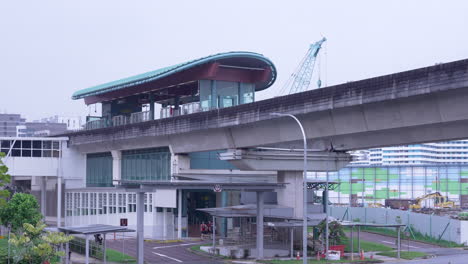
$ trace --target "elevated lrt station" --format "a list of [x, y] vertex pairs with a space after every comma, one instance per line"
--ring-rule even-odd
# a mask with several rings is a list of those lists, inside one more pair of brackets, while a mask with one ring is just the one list
[[[267, 58], [260, 54], [249, 52], [229, 52], [213, 55], [82, 90], [73, 94], [72, 99], [83, 99], [87, 105], [96, 105], [96, 114], [88, 116], [86, 125], [83, 130], [65, 134], [69, 138], [67, 151], [73, 152], [74, 164], [81, 168], [70, 171], [64, 168], [66, 191], [66, 226], [84, 226], [97, 223], [117, 226], [120, 218], [128, 219], [128, 228], [137, 229], [138, 263], [143, 263], [143, 238], [158, 239], [168, 239], [200, 236], [200, 223], [211, 221], [214, 215], [215, 240], [230, 242], [237, 230], [249, 228], [254, 250], [248, 254], [260, 259], [264, 258], [264, 226], [255, 223], [264, 223], [265, 216], [276, 221], [298, 221], [303, 215], [302, 149], [268, 148], [231, 149], [210, 147], [208, 152], [205, 145], [222, 145], [207, 136], [205, 141], [184, 143], [176, 142], [165, 134], [182, 119], [178, 116], [191, 114], [190, 122], [201, 127], [208, 122], [199, 112], [216, 116], [221, 108], [233, 107], [228, 111], [236, 111], [236, 106], [255, 102], [255, 92], [266, 89], [274, 83], [277, 75], [274, 64]], [[352, 161], [348, 154], [339, 152], [308, 150], [309, 171], [335, 171]], [[309, 214], [319, 220], [323, 219], [323, 208], [312, 199], [315, 189], [309, 192]], [[327, 184], [322, 181], [309, 182], [309, 188], [322, 188]], [[221, 212], [244, 209], [240, 215], [229, 217]], [[283, 240], [290, 235], [281, 233], [273, 239]], [[190, 144], [189, 152], [183, 149], [186, 144]], [[192, 132], [188, 129], [183, 135], [190, 136]], [[300, 241], [299, 233], [294, 240]], [[329, 183], [331, 188], [337, 183]], [[288, 245], [286, 255], [290, 254]], [[205, 133], [201, 130], [193, 133]], [[253, 139], [256, 135], [247, 135]], [[273, 211], [281, 213], [271, 215]]]
[[[254, 102], [256, 91], [264, 90], [273, 84], [276, 78], [276, 70], [274, 64], [268, 59], [260, 54], [249, 52], [229, 52], [209, 56], [108, 83], [81, 90], [73, 94], [72, 99], [83, 99], [87, 105], [96, 104], [102, 104], [102, 116], [88, 116], [86, 125], [86, 129], [94, 129], [136, 123], [221, 108]], [[159, 114], [156, 114], [156, 103], [159, 107]]]

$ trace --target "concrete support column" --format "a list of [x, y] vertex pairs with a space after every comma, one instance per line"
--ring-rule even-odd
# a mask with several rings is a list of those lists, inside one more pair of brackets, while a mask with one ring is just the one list
[[106, 264], [107, 264], [106, 250], [107, 248], [106, 237], [106, 233], [103, 233], [103, 263]]
[[89, 235], [86, 235], [85, 238], [85, 264], [89, 264]]
[[137, 200], [137, 263], [139, 264], [143, 264], [144, 262], [144, 197], [145, 193], [143, 192], [138, 192], [136, 196]]
[[45, 176], [43, 177], [41, 177], [41, 198], [41, 212], [44, 217], [46, 217], [47, 211], [46, 209], [47, 205], [47, 200], [46, 202], [47, 196], [47, 177]]
[[183, 191], [184, 190], [180, 189], [178, 191], [178, 222], [177, 235], [178, 239], [181, 239], [182, 237], [182, 200], [183, 196], [182, 195]]
[[61, 213], [62, 205], [62, 177], [60, 174], [57, 178], [57, 227], [61, 227], [62, 211]]
[[171, 173], [176, 175], [177, 174], [184, 170], [189, 170], [190, 168], [190, 159], [188, 155], [182, 154], [175, 154], [171, 152], [171, 160], [172, 168]]
[[257, 255], [257, 259], [263, 259], [264, 255], [264, 228], [263, 224], [264, 220], [264, 192], [257, 192], [257, 235], [256, 239]]
[[[65, 252], [65, 264], [70, 264], [70, 253], [69, 242], [66, 243]], [[67, 231], [66, 235], [68, 236], [69, 234]]]
[[167, 239], [167, 208], [162, 207], [164, 208], [162, 208], [163, 220], [163, 238], [164, 240]]
[[303, 214], [303, 171], [278, 171], [278, 183], [286, 183], [285, 188], [277, 191], [277, 197], [278, 205], [286, 206], [294, 208], [294, 217], [298, 218], [302, 218]]
[[155, 110], [154, 99], [154, 95], [151, 93], [150, 92], [149, 99], [149, 103], [150, 109], [149, 116], [150, 120], [154, 120], [155, 118]]
[[113, 150], [111, 152], [113, 160], [112, 171], [113, 177], [113, 181], [120, 181], [121, 179], [121, 164], [122, 152], [118, 150]]
[[[221, 218], [220, 233], [220, 237], [227, 237], [227, 218]], [[227, 207], [228, 201], [227, 203], [228, 198], [228, 194], [227, 191], [222, 191], [221, 194], [221, 207]]]

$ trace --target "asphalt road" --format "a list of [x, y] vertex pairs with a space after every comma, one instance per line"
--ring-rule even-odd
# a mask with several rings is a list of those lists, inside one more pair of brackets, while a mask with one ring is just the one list
[[[171, 263], [206, 264], [213, 264], [224, 263], [218, 260], [196, 254], [189, 251], [188, 248], [198, 244], [206, 244], [206, 242], [188, 242], [166, 243], [145, 242], [144, 254], [145, 262], [148, 263]], [[121, 240], [107, 240], [108, 247], [122, 252], [122, 251], [131, 256], [136, 257], [136, 239], [132, 238], [133, 239], [125, 239], [125, 243]]]
[[[408, 260], [401, 260], [393, 262], [384, 262], [391, 264], [411, 263], [418, 264], [468, 264], [468, 251], [463, 249], [455, 248], [446, 248], [424, 243], [412, 241], [405, 240], [401, 239], [401, 251], [413, 251], [424, 252], [435, 257], [430, 259]], [[383, 244], [395, 248], [396, 248], [396, 243], [395, 245], [396, 238], [372, 233], [361, 232], [360, 238], [363, 240]], [[357, 238], [355, 232], [354, 236], [355, 240]], [[347, 235], [349, 236], [349, 232]]]

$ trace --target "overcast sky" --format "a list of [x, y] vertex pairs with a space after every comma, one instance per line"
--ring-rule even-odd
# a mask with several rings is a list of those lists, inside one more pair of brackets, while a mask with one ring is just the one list
[[259, 94], [258, 98], [267, 98], [275, 95], [308, 49], [308, 45], [324, 36], [328, 39], [326, 49], [322, 50], [321, 77], [330, 85], [446, 62], [468, 58], [468, 1], [407, 1], [329, 1], [252, 1], [201, 1], [155, 1], [80, 0], [76, 1], [16, 1], [0, 0], [0, 112], [21, 113], [29, 119], [36, 119], [56, 114], [70, 116], [88, 114], [83, 100], [71, 101], [71, 93], [80, 89], [219, 52], [244, 50], [262, 53], [273, 61], [278, 69], [279, 77], [274, 87]]

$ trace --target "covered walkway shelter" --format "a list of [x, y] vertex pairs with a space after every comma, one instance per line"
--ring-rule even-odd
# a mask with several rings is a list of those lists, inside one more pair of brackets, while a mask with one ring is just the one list
[[[182, 194], [181, 190], [212, 189], [213, 191], [230, 190], [256, 192], [257, 196], [257, 205], [256, 203], [257, 212], [256, 216], [258, 222], [263, 222], [264, 216], [264, 196], [265, 192], [271, 192], [278, 189], [283, 189], [286, 185], [283, 183], [276, 183], [264, 182], [260, 183], [256, 182], [231, 182], [197, 181], [160, 181], [120, 181], [118, 187], [127, 189], [126, 191], [137, 193], [137, 258], [138, 264], [143, 264], [144, 258], [144, 196], [145, 192], [154, 192], [155, 190], [168, 189], [172, 189], [179, 190], [178, 209], [178, 230], [181, 230], [182, 222]], [[257, 227], [257, 239], [256, 245], [261, 253], [263, 249], [263, 228], [259, 224]]]
[[[103, 234], [103, 262], [107, 264], [106, 253], [106, 233], [125, 232], [134, 232], [134, 230], [131, 230], [125, 227], [99, 224], [95, 224], [97, 225], [93, 225], [74, 227], [59, 227], [58, 230], [68, 235], [72, 234], [76, 234], [85, 235], [85, 263], [88, 264], [89, 262], [89, 235]], [[66, 245], [66, 264], [70, 264], [69, 253], [70, 251], [69, 246], [69, 242]]]

